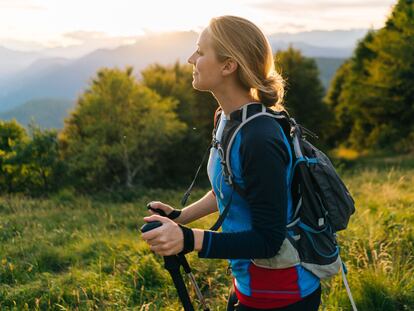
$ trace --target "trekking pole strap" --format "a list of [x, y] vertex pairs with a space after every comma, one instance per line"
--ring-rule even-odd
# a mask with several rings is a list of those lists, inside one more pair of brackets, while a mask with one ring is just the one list
[[180, 267], [181, 263], [177, 255], [173, 255], [171, 256], [164, 256], [164, 266], [170, 274], [177, 291], [178, 295], [183, 306], [185, 311], [193, 311], [195, 310], [192, 304], [185, 284], [180, 271]]
[[340, 257], [339, 256], [341, 263], [341, 267], [343, 282], [345, 286], [347, 293], [351, 303], [353, 311], [357, 311], [357, 308], [352, 295], [348, 282], [346, 276], [345, 269], [346, 271], [345, 265]]

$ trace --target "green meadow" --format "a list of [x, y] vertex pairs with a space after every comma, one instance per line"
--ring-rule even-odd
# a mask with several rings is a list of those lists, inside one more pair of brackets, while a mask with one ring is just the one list
[[[80, 196], [69, 190], [64, 190], [46, 199], [36, 199], [19, 196], [4, 196], [0, 198], [0, 310], [181, 310], [174, 287], [160, 257], [153, 254], [140, 239], [139, 228], [143, 223], [142, 217], [147, 214], [145, 206], [149, 200], [161, 200], [178, 206], [183, 190], [145, 190], [122, 195], [104, 194], [92, 197]], [[385, 158], [368, 158], [339, 164], [340, 171], [356, 201], [357, 210], [346, 232], [338, 232], [342, 256], [348, 267], [348, 279], [359, 310], [414, 310], [414, 161], [409, 156]], [[200, 260], [195, 253], [187, 256], [211, 310], [225, 310], [225, 306], [230, 278], [226, 273], [227, 264], [226, 260]], [[352, 310], [339, 274], [333, 279], [323, 282], [323, 297], [321, 310]], [[191, 224], [195, 227], [207, 228], [216, 220], [216, 214]], [[196, 201], [206, 189], [196, 189], [189, 198]], [[189, 289], [194, 302], [198, 306], [193, 289]]]

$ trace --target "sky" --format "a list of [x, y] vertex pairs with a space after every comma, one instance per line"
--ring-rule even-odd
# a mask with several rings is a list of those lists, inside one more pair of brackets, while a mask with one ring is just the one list
[[164, 32], [193, 30], [199, 32], [207, 25], [211, 17], [229, 14], [245, 17], [255, 23], [267, 34], [279, 32], [298, 32], [315, 30], [362, 29], [382, 27], [392, 7], [397, 0], [256, 0], [152, 0], [146, 1], [134, 0], [0, 0], [0, 46], [24, 49], [36, 49], [75, 45], [90, 40], [115, 40], [126, 43], [141, 35]]

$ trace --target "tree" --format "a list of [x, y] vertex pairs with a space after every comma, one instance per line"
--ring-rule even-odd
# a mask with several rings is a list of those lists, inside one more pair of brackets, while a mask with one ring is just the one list
[[178, 120], [177, 116], [174, 112], [177, 102], [170, 98], [164, 99], [147, 87], [138, 84], [132, 74], [132, 67], [125, 70], [113, 69], [103, 69], [99, 71], [87, 90], [79, 98], [74, 112], [65, 122], [65, 126], [60, 137], [64, 156], [69, 163], [69, 169], [72, 177], [78, 180], [77, 184], [94, 189], [112, 188], [118, 186], [125, 186], [129, 188], [134, 184], [144, 184], [151, 179], [151, 171], [159, 162], [159, 154], [170, 145], [170, 140], [179, 135], [185, 130], [185, 125]]
[[367, 134], [366, 145], [372, 147], [387, 148], [392, 144], [394, 149], [402, 151], [414, 150], [414, 126], [412, 122], [414, 115], [414, 2], [410, 0], [400, 0], [395, 6], [384, 28], [380, 29], [369, 46], [377, 56], [366, 63], [366, 68], [369, 73], [367, 96], [367, 104], [362, 107], [371, 115], [372, 127]]
[[[359, 150], [370, 149], [385, 149], [397, 151], [405, 151], [414, 150], [414, 126], [411, 121], [414, 117], [414, 2], [410, 0], [399, 0], [393, 10], [384, 27], [377, 31], [370, 31], [359, 44], [352, 57], [337, 75], [328, 94], [327, 100], [333, 108], [337, 117], [347, 110], [351, 120], [346, 123], [342, 123], [339, 131], [348, 137], [341, 137], [343, 142]], [[338, 89], [339, 81], [342, 86]]]
[[[178, 102], [175, 110], [180, 120], [187, 125], [184, 135], [178, 140], [172, 142], [171, 148], [164, 150], [162, 157], [164, 159], [157, 168], [160, 176], [164, 176], [163, 180], [158, 181], [171, 185], [184, 184], [189, 182], [193, 176], [194, 170], [198, 165], [206, 148], [211, 140], [211, 135], [213, 127], [213, 116], [218, 104], [214, 98], [210, 93], [194, 90], [192, 86], [192, 69], [190, 65], [181, 65], [178, 61], [174, 64], [169, 66], [164, 66], [157, 64], [150, 65], [142, 71], [142, 80], [143, 84], [155, 91], [163, 98], [170, 98]], [[200, 174], [205, 176], [205, 170]]]
[[21, 166], [15, 163], [13, 159], [17, 156], [17, 151], [21, 146], [27, 142], [28, 138], [26, 131], [16, 120], [8, 121], [0, 121], [0, 186], [2, 191], [13, 192], [18, 190], [20, 184]]
[[275, 56], [276, 67], [287, 82], [286, 88], [285, 105], [290, 115], [295, 118], [298, 122], [316, 133], [324, 140], [328, 131], [328, 123], [331, 118], [331, 113], [327, 105], [323, 103], [324, 90], [318, 74], [318, 69], [316, 63], [313, 59], [304, 57], [299, 50], [290, 47], [285, 51], [278, 51]]
[[32, 123], [29, 126], [30, 139], [25, 144], [21, 144], [17, 150], [16, 154], [11, 161], [22, 168], [21, 181], [25, 185], [24, 190], [32, 194], [46, 194], [52, 191], [56, 191], [62, 183], [64, 172], [64, 164], [60, 157], [56, 130], [51, 130], [47, 129], [43, 130], [38, 126]]

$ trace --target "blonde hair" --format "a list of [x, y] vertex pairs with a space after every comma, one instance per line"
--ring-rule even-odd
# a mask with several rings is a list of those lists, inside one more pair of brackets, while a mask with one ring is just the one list
[[238, 77], [241, 84], [245, 89], [249, 91], [254, 98], [268, 107], [271, 107], [276, 110], [284, 110], [282, 105], [284, 94], [284, 81], [282, 77], [275, 69], [274, 61], [271, 47], [268, 40], [260, 29], [253, 23], [241, 17], [227, 15], [218, 17], [212, 18], [207, 29], [211, 37], [213, 47], [220, 62], [230, 58], [234, 59], [238, 64]]

